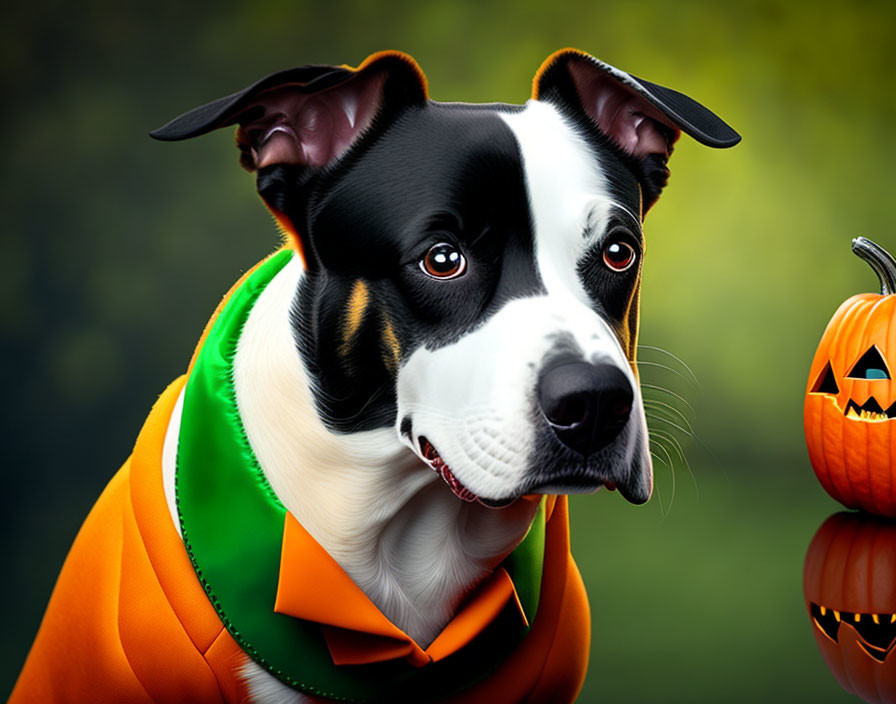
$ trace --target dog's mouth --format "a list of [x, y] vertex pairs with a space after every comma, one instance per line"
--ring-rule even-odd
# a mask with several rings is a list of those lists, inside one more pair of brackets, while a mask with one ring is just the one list
[[470, 502], [480, 500], [478, 496], [464, 486], [457, 478], [430, 442], [425, 437], [421, 436], [419, 440], [420, 449], [421, 453], [432, 469], [436, 471], [449, 487], [454, 494], [463, 501]]
[[478, 496], [463, 485], [426, 437], [422, 436], [418, 440], [421, 454], [433, 470], [437, 472], [456, 496], [466, 502], [477, 502], [489, 508], [503, 508], [515, 502], [516, 498], [501, 500], [486, 499]]
[[[422, 456], [433, 470], [437, 472], [443, 480], [457, 497], [466, 502], [477, 502], [489, 508], [497, 509], [504, 508], [514, 503], [520, 497], [515, 497], [499, 500], [485, 498], [477, 495], [466, 487], [454, 474], [451, 469], [428, 439], [421, 435], [418, 441]], [[607, 479], [603, 479], [594, 487], [588, 486], [591, 491], [604, 487], [611, 491], [615, 491], [617, 487], [614, 481]], [[533, 486], [526, 494], [542, 493]]]

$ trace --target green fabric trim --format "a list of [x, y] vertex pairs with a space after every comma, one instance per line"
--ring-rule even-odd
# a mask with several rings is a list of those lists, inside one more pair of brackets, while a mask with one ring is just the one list
[[[210, 329], [186, 385], [177, 457], [176, 499], [183, 539], [196, 573], [226, 628], [248, 655], [286, 684], [307, 693], [350, 702], [391, 701], [399, 698], [421, 702], [459, 692], [484, 678], [515, 648], [528, 631], [520, 625], [511, 605], [474, 642], [442, 661], [418, 669], [401, 660], [372, 665], [334, 666], [318, 624], [273, 612], [278, 582], [283, 528], [286, 510], [270, 487], [249, 444], [236, 403], [232, 369], [238, 338], [253, 306], [264, 288], [290, 261], [292, 254], [286, 250], [271, 255], [232, 295]], [[530, 625], [537, 611], [543, 564], [545, 520], [543, 500], [525, 539], [502, 564], [511, 575]]]
[[501, 563], [513, 580], [520, 602], [529, 624], [533, 623], [538, 606], [540, 594], [543, 568], [543, 559], [545, 544], [545, 502], [542, 498], [532, 524], [523, 540], [505, 560]]

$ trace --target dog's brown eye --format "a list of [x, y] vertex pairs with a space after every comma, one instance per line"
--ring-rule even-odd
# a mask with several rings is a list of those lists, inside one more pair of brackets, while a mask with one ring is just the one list
[[420, 266], [423, 271], [434, 278], [443, 279], [455, 278], [463, 274], [466, 268], [466, 261], [462, 253], [453, 245], [444, 242], [435, 245], [429, 249], [424, 257], [420, 262]]
[[603, 259], [606, 265], [611, 269], [618, 272], [624, 271], [631, 267], [636, 259], [636, 254], [633, 247], [627, 243], [620, 241], [611, 241], [603, 248]]

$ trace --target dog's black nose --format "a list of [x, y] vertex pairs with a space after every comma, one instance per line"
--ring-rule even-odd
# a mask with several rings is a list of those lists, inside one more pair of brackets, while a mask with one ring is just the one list
[[563, 444], [586, 457], [610, 443], [621, 431], [629, 417], [633, 400], [632, 387], [626, 375], [616, 366], [609, 364], [593, 364], [582, 361], [567, 361], [550, 366], [542, 372], [538, 387], [538, 398], [541, 409], [556, 435]]

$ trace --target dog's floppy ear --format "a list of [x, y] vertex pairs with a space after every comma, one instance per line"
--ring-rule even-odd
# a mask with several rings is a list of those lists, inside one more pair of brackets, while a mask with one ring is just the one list
[[250, 171], [277, 163], [289, 163], [323, 167], [339, 158], [369, 126], [379, 111], [384, 108], [426, 103], [427, 95], [426, 79], [416, 62], [409, 55], [388, 51], [371, 55], [357, 68], [345, 66], [313, 65], [279, 71], [258, 81], [241, 91], [190, 110], [150, 133], [152, 137], [165, 141], [175, 141], [200, 136], [221, 127], [238, 124], [237, 142], [242, 154], [241, 163]]
[[292, 181], [271, 167], [280, 166], [315, 171], [332, 164], [345, 154], [374, 123], [388, 120], [406, 107], [426, 104], [427, 86], [424, 74], [411, 56], [398, 52], [388, 51], [370, 55], [359, 67], [313, 65], [284, 70], [265, 77], [243, 90], [191, 110], [150, 133], [156, 140], [175, 141], [200, 136], [221, 127], [239, 125], [236, 135], [241, 165], [249, 171], [262, 170], [258, 179], [259, 192], [281, 226], [294, 236], [301, 250], [305, 249], [288, 212], [290, 200], [294, 197]]
[[594, 125], [618, 147], [633, 158], [638, 168], [642, 189], [644, 214], [657, 199], [668, 178], [666, 163], [681, 132], [710, 147], [723, 148], [734, 146], [742, 137], [712, 112], [692, 99], [678, 92], [635, 77], [578, 50], [565, 49], [554, 53], [542, 64], [533, 81], [533, 98], [554, 103], [575, 111], [583, 111]]

